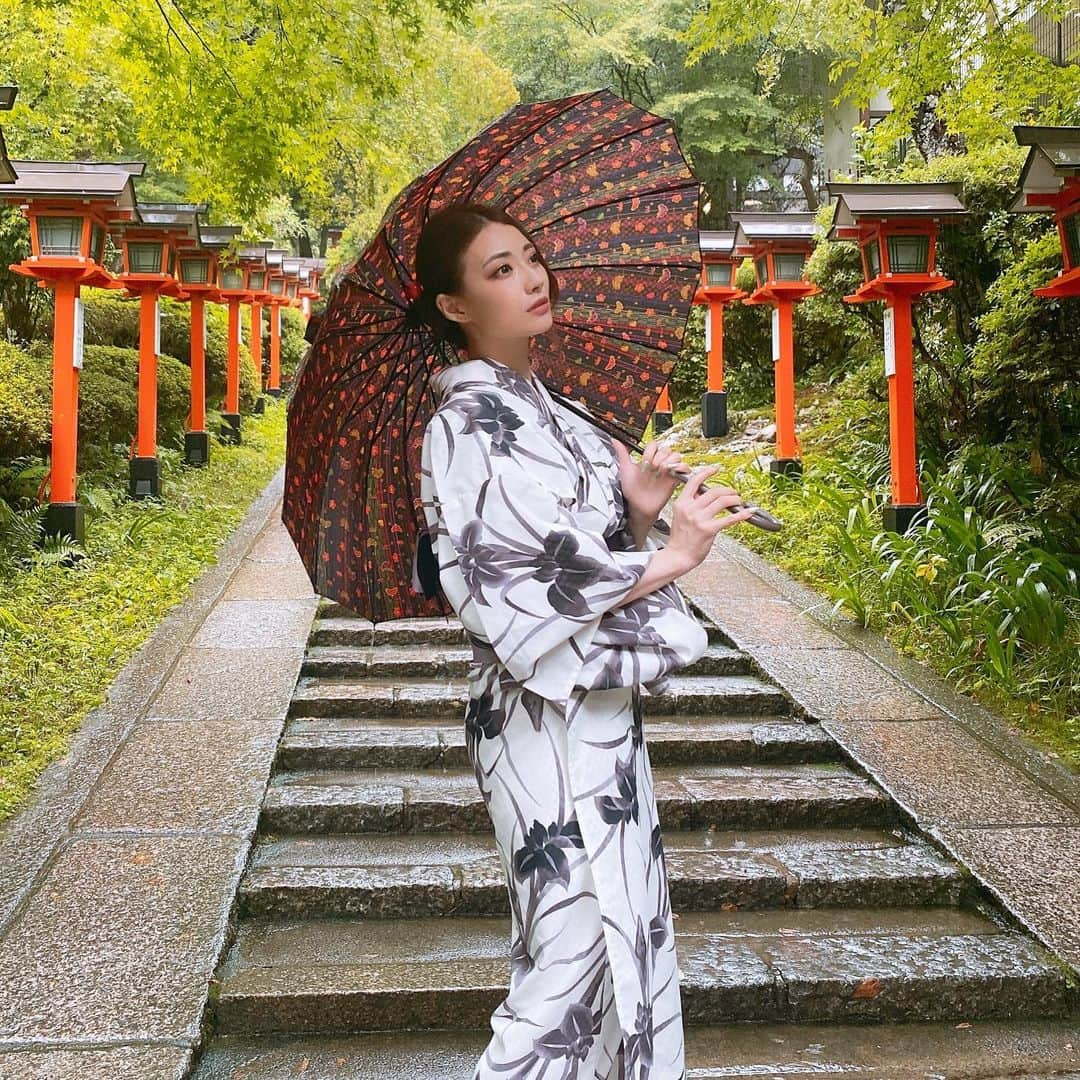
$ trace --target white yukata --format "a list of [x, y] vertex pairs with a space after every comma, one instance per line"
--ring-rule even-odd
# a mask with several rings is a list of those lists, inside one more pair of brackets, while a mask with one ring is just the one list
[[667, 874], [649, 759], [643, 736], [639, 686], [662, 691], [668, 673], [699, 658], [708, 640], [673, 583], [617, 609], [665, 538], [662, 522], [651, 531], [644, 550], [632, 549], [611, 438], [555, 402], [540, 381], [484, 356], [442, 369], [433, 379], [440, 405], [424, 432], [421, 495], [442, 589], [473, 642], [466, 729], [468, 754], [495, 830], [512, 912], [510, 993], [491, 1015], [492, 1036], [472, 1080], [680, 1080], [685, 1076], [682, 1016]]

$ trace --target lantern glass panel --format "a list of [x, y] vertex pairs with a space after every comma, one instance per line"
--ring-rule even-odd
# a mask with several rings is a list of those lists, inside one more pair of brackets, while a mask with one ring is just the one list
[[1066, 253], [1070, 270], [1080, 268], [1080, 210], [1066, 217], [1063, 221], [1066, 245]]
[[926, 235], [901, 235], [889, 235], [887, 239], [890, 271], [894, 273], [924, 274], [929, 271], [929, 254], [930, 238]]
[[879, 275], [881, 271], [881, 261], [879, 245], [877, 237], [863, 246], [863, 251], [866, 264], [867, 280], [871, 280]]
[[209, 257], [187, 257], [180, 260], [181, 279], [184, 284], [197, 285], [205, 285], [209, 283]]
[[44, 216], [37, 218], [37, 227], [41, 256], [66, 257], [77, 257], [82, 254], [81, 249], [83, 217], [66, 217]]
[[261, 291], [265, 288], [266, 272], [252, 270], [249, 275], [249, 288], [256, 291]]
[[768, 280], [767, 257], [763, 255], [758, 258], [754, 263], [757, 282], [758, 286], [764, 286]]
[[283, 278], [277, 277], [271, 277], [269, 283], [269, 292], [275, 296], [282, 296], [284, 292], [285, 283]]
[[238, 268], [228, 268], [221, 271], [221, 289], [238, 291], [243, 289], [243, 274]]
[[292, 281], [287, 284], [287, 296], [290, 298], [296, 298], [298, 290], [298, 282]]
[[781, 281], [798, 281], [802, 279], [806, 258], [805, 253], [775, 253], [773, 258], [776, 280]]
[[706, 269], [706, 279], [708, 285], [727, 285], [730, 277], [729, 268], [722, 264], [707, 264]]
[[161, 274], [162, 270], [164, 245], [159, 242], [129, 242], [127, 246], [128, 264], [128, 272], [132, 274]]
[[97, 223], [92, 225], [91, 249], [91, 257], [97, 263], [101, 264], [104, 257], [105, 240], [106, 236], [105, 229]]

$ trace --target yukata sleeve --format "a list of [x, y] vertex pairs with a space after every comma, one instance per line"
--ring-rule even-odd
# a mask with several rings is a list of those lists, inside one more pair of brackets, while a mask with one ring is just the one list
[[574, 499], [558, 492], [549, 480], [560, 466], [544, 459], [521, 429], [513, 441], [502, 439], [498, 426], [463, 422], [461, 414], [448, 410], [437, 412], [428, 428], [431, 481], [450, 548], [449, 565], [440, 558], [440, 572], [459, 573], [466, 586], [471, 613], [482, 626], [497, 656], [515, 680], [547, 699], [562, 700], [570, 694], [604, 613], [618, 607], [640, 578], [653, 554], [649, 551], [611, 551], [590, 515], [574, 513]]

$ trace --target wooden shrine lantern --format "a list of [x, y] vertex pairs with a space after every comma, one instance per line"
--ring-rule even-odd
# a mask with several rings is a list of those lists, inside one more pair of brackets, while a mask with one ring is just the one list
[[735, 279], [741, 260], [734, 255], [734, 231], [701, 231], [699, 237], [702, 262], [701, 282], [695, 294], [693, 303], [707, 306], [705, 325], [705, 345], [707, 357], [707, 384], [701, 403], [702, 433], [705, 438], [723, 437], [728, 434], [727, 397], [724, 387], [723, 346], [723, 317], [725, 305], [743, 298], [747, 295], [735, 285]]
[[851, 303], [885, 301], [885, 371], [889, 388], [891, 484], [891, 502], [883, 510], [884, 528], [902, 534], [924, 506], [917, 474], [914, 406], [912, 305], [917, 296], [948, 289], [953, 283], [936, 270], [936, 251], [939, 226], [967, 213], [958, 196], [959, 185], [950, 183], [905, 183], [883, 184], [831, 183], [825, 185], [836, 203], [829, 239], [854, 241], [860, 248], [865, 283], [844, 301]]
[[113, 231], [120, 241], [121, 265], [117, 278], [129, 295], [138, 298], [140, 304], [138, 382], [138, 412], [135, 451], [129, 462], [129, 494], [130, 498], [161, 497], [160, 464], [157, 455], [157, 359], [160, 352], [160, 320], [159, 297], [165, 295], [176, 297], [182, 295], [176, 276], [177, 248], [194, 244], [198, 238], [197, 219], [199, 208], [190, 204], [169, 204], [149, 203], [137, 205], [135, 217]]
[[1021, 173], [1019, 185], [1020, 191], [1011, 207], [1014, 212], [1044, 212], [1054, 214], [1063, 256], [1063, 272], [1046, 286], [1034, 290], [1035, 295], [1054, 298], [1080, 295], [1080, 127], [1046, 127], [1018, 126], [1013, 130], [1019, 145], [1029, 147], [1029, 153]]
[[733, 257], [750, 257], [755, 265], [756, 289], [744, 302], [750, 304], [769, 304], [772, 308], [772, 356], [774, 367], [776, 453], [769, 471], [796, 479], [802, 475], [801, 449], [795, 431], [795, 395], [793, 317], [795, 304], [821, 290], [804, 278], [806, 261], [814, 247], [814, 214], [810, 212], [769, 213], [743, 211], [729, 215], [736, 227], [733, 243]]
[[[4, 140], [2, 128], [0, 128], [0, 184], [10, 184], [15, 182], [17, 175], [8, 156]], [[5, 84], [0, 86], [0, 111], [8, 111], [12, 109], [18, 90], [17, 86]]]
[[300, 258], [291, 257], [283, 260], [282, 268], [285, 279], [285, 295], [291, 306], [296, 307], [300, 306], [298, 297], [299, 287]]
[[82, 286], [113, 287], [114, 279], [102, 264], [107, 232], [115, 222], [135, 217], [136, 198], [133, 179], [145, 170], [142, 163], [65, 163], [14, 161], [15, 180], [0, 189], [0, 200], [20, 206], [30, 226], [31, 256], [10, 268], [14, 272], [35, 279], [55, 292], [52, 388], [52, 430], [49, 504], [44, 521], [44, 534], [51, 537], [64, 536], [82, 544], [85, 534], [83, 507], [77, 501], [77, 436], [79, 375], [83, 362], [83, 318], [80, 294]]
[[258, 390], [253, 412], [257, 415], [265, 412], [265, 400], [263, 393], [262, 349], [263, 343], [263, 307], [271, 298], [268, 285], [269, 274], [266, 255], [273, 245], [269, 242], [243, 247], [239, 254], [240, 261], [245, 273], [245, 286], [250, 307], [250, 355], [255, 371]]
[[242, 335], [240, 304], [246, 300], [245, 273], [235, 253], [235, 247], [242, 229], [238, 226], [216, 226], [201, 228], [200, 237], [202, 246], [216, 253], [216, 275], [214, 300], [227, 306], [226, 394], [221, 412], [223, 425], [220, 433], [223, 441], [237, 444], [241, 442], [241, 418], [239, 410], [240, 350]]
[[288, 304], [286, 294], [286, 281], [282, 265], [289, 252], [284, 249], [269, 249], [266, 254], [268, 277], [270, 336], [270, 362], [266, 393], [275, 398], [280, 398], [282, 393], [280, 383], [281, 372], [280, 357], [281, 308]]

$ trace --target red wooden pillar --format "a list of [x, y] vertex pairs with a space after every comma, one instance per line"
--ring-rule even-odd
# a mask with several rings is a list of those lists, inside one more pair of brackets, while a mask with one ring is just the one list
[[270, 366], [267, 393], [274, 397], [280, 397], [281, 393], [280, 382], [280, 340], [281, 318], [281, 305], [273, 303], [270, 308]]
[[776, 437], [776, 458], [782, 462], [793, 462], [801, 458], [801, 451], [795, 429], [795, 386], [793, 321], [794, 301], [785, 297], [779, 297], [774, 301], [773, 316], [773, 348]]

